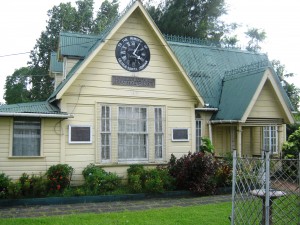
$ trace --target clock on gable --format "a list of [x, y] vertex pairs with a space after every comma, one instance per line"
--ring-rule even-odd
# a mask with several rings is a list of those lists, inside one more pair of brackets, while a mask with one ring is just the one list
[[125, 70], [132, 72], [137, 72], [142, 70], [146, 68], [149, 63], [150, 59], [150, 51], [148, 46], [141, 38], [134, 36], [127, 36], [123, 38], [118, 42], [118, 43], [115, 50], [115, 55], [118, 62]]

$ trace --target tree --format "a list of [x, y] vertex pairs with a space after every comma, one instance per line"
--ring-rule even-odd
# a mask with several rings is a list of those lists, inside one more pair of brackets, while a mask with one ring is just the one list
[[30, 92], [28, 91], [29, 77], [28, 75], [31, 73], [30, 69], [26, 67], [22, 67], [14, 72], [13, 75], [9, 76], [6, 77], [5, 89], [4, 98], [7, 104], [12, 104], [24, 102], [29, 102], [30, 100]]
[[207, 40], [220, 41], [222, 37], [226, 31], [227, 25], [218, 18], [224, 14], [226, 14], [225, 0], [208, 0], [204, 1], [200, 0], [171, 0], [161, 1], [157, 6], [153, 6], [149, 0], [146, 3], [146, 7], [149, 13], [158, 26], [162, 33], [175, 35], [182, 36], [186, 36], [199, 38], [203, 40]]
[[245, 33], [250, 39], [246, 48], [248, 51], [255, 52], [259, 52], [261, 49], [260, 43], [264, 41], [266, 38], [266, 32], [263, 30], [259, 31], [261, 30], [257, 28], [251, 28], [246, 32]]
[[98, 11], [97, 16], [94, 20], [93, 15], [93, 10], [94, 0], [76, 0], [77, 9], [70, 4], [72, 3], [61, 3], [49, 10], [47, 14], [49, 18], [47, 22], [46, 30], [41, 32], [41, 34], [30, 54], [30, 60], [28, 63], [28, 69], [20, 68], [18, 71], [22, 69], [22, 75], [23, 77], [25, 72], [27, 76], [26, 83], [27, 81], [27, 87], [31, 86], [31, 89], [26, 89], [28, 92], [25, 97], [13, 100], [10, 100], [11, 94], [18, 90], [17, 94], [20, 93], [22, 88], [20, 83], [23, 79], [20, 74], [15, 74], [6, 80], [6, 97], [5, 99], [7, 103], [34, 101], [41, 101], [46, 100], [53, 91], [53, 80], [48, 74], [51, 52], [57, 51], [59, 34], [62, 31], [80, 32], [82, 33], [93, 34], [101, 32], [107, 24], [111, 22], [112, 18], [117, 17], [119, 4], [117, 0], [112, 0], [111, 4], [108, 0], [106, 0], [102, 3]]
[[299, 129], [294, 131], [288, 138], [288, 140], [284, 143], [283, 148], [283, 152], [285, 157], [290, 158], [297, 158], [300, 151], [300, 127]]
[[98, 33], [105, 29], [106, 26], [115, 18], [118, 13], [119, 4], [117, 0], [112, 0], [111, 4], [108, 0], [105, 0], [101, 5], [101, 6], [97, 14], [96, 18], [94, 22], [93, 33], [97, 34]]
[[281, 82], [283, 87], [287, 94], [294, 108], [298, 111], [298, 107], [300, 106], [300, 89], [296, 87], [293, 83], [291, 84], [286, 81], [286, 78], [293, 77], [294, 75], [294, 73], [287, 73], [285, 69], [285, 65], [283, 64], [278, 60], [272, 60], [271, 62], [273, 67]]

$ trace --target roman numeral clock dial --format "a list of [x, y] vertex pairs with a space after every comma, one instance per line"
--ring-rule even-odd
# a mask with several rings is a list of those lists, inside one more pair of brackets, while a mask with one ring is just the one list
[[142, 70], [146, 68], [149, 63], [150, 59], [150, 51], [148, 45], [141, 39], [137, 37], [133, 36], [127, 36], [120, 40], [117, 45], [115, 51], [115, 55], [118, 62], [125, 70], [132, 72], [137, 72]]

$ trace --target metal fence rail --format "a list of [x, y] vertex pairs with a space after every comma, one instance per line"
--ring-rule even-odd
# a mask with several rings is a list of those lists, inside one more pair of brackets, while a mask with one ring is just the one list
[[240, 158], [236, 157], [236, 151], [234, 151], [233, 160], [233, 179], [232, 206], [231, 225], [243, 225], [247, 224], [252, 225], [256, 224], [271, 225], [283, 224], [292, 225], [300, 225], [300, 190], [299, 186], [300, 178], [300, 159], [270, 159], [270, 153], [265, 151], [261, 158]]

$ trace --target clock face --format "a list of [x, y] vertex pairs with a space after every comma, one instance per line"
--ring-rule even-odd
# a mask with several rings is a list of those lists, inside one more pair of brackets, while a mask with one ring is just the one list
[[120, 40], [117, 45], [116, 48], [115, 52], [116, 58], [119, 64], [126, 70], [133, 72], [137, 72], [142, 70], [146, 68], [149, 63], [150, 59], [150, 52], [149, 48], [145, 42], [141, 39], [137, 37], [133, 36], [127, 36]]

